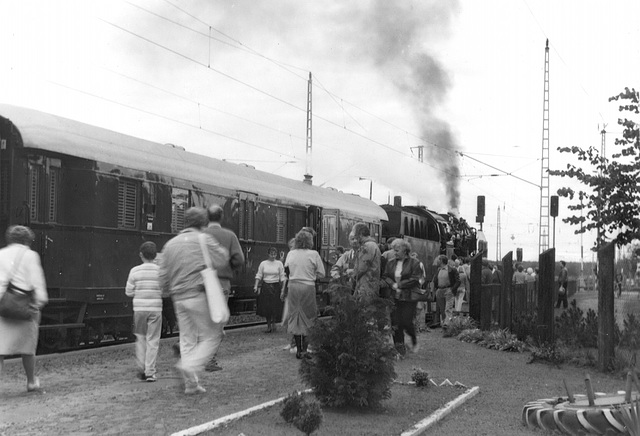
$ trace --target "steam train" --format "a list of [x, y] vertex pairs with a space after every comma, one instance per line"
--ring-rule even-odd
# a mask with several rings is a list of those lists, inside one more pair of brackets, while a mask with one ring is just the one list
[[268, 247], [276, 247], [283, 259], [288, 249], [287, 243], [303, 225], [314, 228], [317, 233], [314, 245], [329, 268], [337, 260], [336, 247], [348, 247], [348, 235], [355, 222], [366, 222], [374, 239], [381, 242], [390, 236], [408, 237], [427, 266], [439, 253], [455, 252], [464, 255], [475, 251], [475, 231], [452, 215], [441, 215], [420, 207], [377, 205], [368, 199], [259, 171], [249, 166], [235, 164], [191, 153], [176, 145], [155, 143], [34, 110], [0, 104], [0, 245], [5, 246], [4, 230], [12, 224], [29, 225], [36, 235], [32, 248], [40, 254], [48, 288], [49, 304], [43, 309], [40, 330], [40, 351], [47, 351], [77, 348], [81, 344], [98, 344], [105, 338], [131, 338], [132, 300], [123, 293], [130, 268], [139, 263], [138, 250], [143, 241], [153, 241], [159, 247], [184, 228], [184, 212], [191, 206], [206, 207], [215, 203], [223, 206], [225, 218], [222, 224], [238, 235], [246, 260], [234, 278], [229, 304], [232, 314], [255, 312], [254, 279], [259, 263], [267, 257]]

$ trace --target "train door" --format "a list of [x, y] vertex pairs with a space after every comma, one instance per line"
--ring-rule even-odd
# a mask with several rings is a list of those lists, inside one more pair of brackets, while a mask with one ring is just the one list
[[321, 254], [322, 257], [329, 266], [333, 265], [337, 261], [336, 248], [338, 244], [339, 212], [337, 209], [324, 209], [322, 215], [322, 227]]
[[307, 209], [307, 226], [312, 228], [316, 233], [314, 240], [314, 247], [317, 251], [321, 252], [322, 236], [323, 232], [322, 225], [322, 208], [315, 206], [309, 206]]
[[[9, 226], [10, 192], [10, 182], [12, 178], [10, 173], [11, 165], [10, 151], [8, 146], [10, 134], [11, 123], [7, 121], [0, 123], [0, 229], [5, 229]], [[4, 231], [0, 238], [3, 242], [2, 245], [4, 245]]]

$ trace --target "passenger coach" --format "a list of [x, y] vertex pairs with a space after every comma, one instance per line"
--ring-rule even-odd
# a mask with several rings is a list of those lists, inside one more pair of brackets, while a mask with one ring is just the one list
[[348, 234], [355, 222], [367, 222], [375, 239], [380, 241], [381, 221], [388, 219], [385, 211], [370, 200], [259, 171], [249, 166], [234, 164], [188, 152], [180, 147], [155, 143], [30, 109], [0, 105], [0, 234], [4, 245], [4, 229], [13, 224], [29, 225], [37, 235], [33, 247], [41, 256], [51, 302], [44, 308], [41, 326], [41, 346], [48, 349], [76, 348], [80, 343], [98, 343], [108, 335], [115, 338], [131, 336], [132, 312], [131, 301], [123, 292], [129, 269], [139, 263], [138, 248], [143, 241], [153, 241], [160, 247], [184, 227], [184, 212], [188, 207], [221, 204], [225, 212], [224, 226], [233, 230], [239, 238], [247, 261], [234, 280], [230, 305], [233, 313], [254, 311], [253, 281], [259, 263], [267, 258], [267, 247], [276, 246], [284, 258], [288, 242], [303, 225], [317, 230], [315, 245], [328, 268], [335, 260], [335, 247], [348, 245]]

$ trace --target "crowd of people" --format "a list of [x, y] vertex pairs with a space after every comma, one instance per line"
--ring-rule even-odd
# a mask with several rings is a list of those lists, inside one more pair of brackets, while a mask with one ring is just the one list
[[[207, 209], [192, 207], [185, 212], [185, 228], [165, 244], [160, 254], [154, 242], [144, 242], [139, 249], [140, 264], [130, 270], [124, 292], [133, 299], [135, 346], [138, 378], [148, 382], [156, 381], [156, 363], [162, 326], [163, 300], [170, 297], [179, 332], [178, 362], [175, 369], [183, 383], [185, 395], [207, 392], [199, 381], [200, 372], [221, 370], [216, 360], [216, 353], [222, 341], [225, 323], [211, 320], [202, 274], [207, 256], [217, 272], [224, 295], [228, 298], [233, 274], [246, 262], [236, 234], [221, 226], [223, 209], [215, 204]], [[392, 301], [388, 315], [390, 337], [400, 357], [419, 349], [417, 329], [446, 328], [456, 312], [460, 312], [470, 292], [470, 260], [441, 255], [436, 258], [437, 269], [433, 277], [427, 277], [425, 267], [407, 239], [391, 238], [381, 245], [372, 238], [367, 223], [355, 223], [349, 235], [349, 250], [338, 249], [339, 256], [330, 269], [331, 282], [346, 289], [362, 301], [381, 297]], [[314, 248], [315, 230], [304, 226], [290, 242], [286, 258], [274, 247], [268, 248], [268, 258], [260, 263], [255, 276], [254, 291], [257, 298], [257, 314], [267, 320], [266, 334], [274, 332], [280, 322], [292, 338], [297, 359], [309, 358], [308, 334], [317, 317], [316, 287], [318, 280], [325, 277], [325, 263]], [[21, 355], [27, 378], [27, 391], [40, 389], [40, 383], [35, 374], [35, 358], [40, 310], [47, 301], [46, 285], [38, 254], [29, 249], [34, 237], [33, 232], [25, 226], [11, 226], [6, 233], [7, 247], [0, 250], [0, 275], [17, 286], [33, 290], [32, 318], [19, 321], [0, 317], [0, 371], [6, 355]], [[502, 283], [502, 272], [483, 258], [481, 275], [483, 284]], [[512, 280], [515, 285], [535, 281], [536, 273], [517, 264]], [[433, 301], [436, 308], [431, 324], [425, 326], [425, 305]], [[567, 286], [566, 268], [564, 264], [558, 280], [560, 287]], [[405, 335], [411, 342], [405, 346]]]

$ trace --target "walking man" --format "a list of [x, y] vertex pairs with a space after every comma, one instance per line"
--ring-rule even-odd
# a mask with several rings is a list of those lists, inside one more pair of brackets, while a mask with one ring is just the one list
[[381, 275], [380, 268], [381, 254], [378, 245], [370, 235], [370, 231], [368, 225], [364, 223], [356, 223], [350, 233], [349, 238], [354, 238], [357, 243], [358, 247], [356, 254], [354, 273], [355, 285], [354, 295], [361, 297], [377, 297], [379, 293], [380, 279]]
[[[225, 295], [228, 300], [231, 289], [231, 281], [234, 277], [234, 273], [241, 268], [245, 260], [241, 246], [236, 235], [230, 230], [222, 227], [221, 224], [224, 216], [224, 212], [221, 206], [215, 204], [208, 207], [208, 212], [209, 226], [203, 231], [212, 236], [224, 248], [229, 252], [229, 262], [216, 270]], [[209, 372], [217, 371], [223, 369], [217, 362], [215, 353], [210, 362], [206, 365], [205, 370]], [[224, 325], [219, 325], [221, 336]]]
[[199, 383], [198, 376], [207, 362], [216, 352], [222, 339], [222, 325], [214, 323], [211, 319], [201, 273], [205, 268], [202, 243], [207, 251], [215, 269], [223, 268], [228, 262], [228, 251], [210, 236], [203, 233], [202, 229], [207, 225], [207, 213], [204, 209], [192, 207], [185, 212], [185, 229], [165, 244], [159, 266], [159, 283], [164, 294], [170, 293], [174, 306], [179, 325], [180, 349], [181, 359], [176, 366], [183, 379], [185, 387], [185, 395], [196, 394], [207, 392]]
[[568, 308], [567, 292], [568, 280], [568, 272], [565, 261], [560, 261], [561, 269], [558, 278], [559, 289], [558, 290], [558, 298], [556, 303], [555, 308], [560, 308], [561, 301], [564, 309]]

